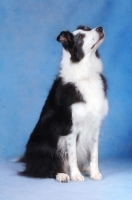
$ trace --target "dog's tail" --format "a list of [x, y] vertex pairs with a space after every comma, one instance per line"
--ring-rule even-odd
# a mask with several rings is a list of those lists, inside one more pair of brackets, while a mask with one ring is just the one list
[[[38, 157], [40, 156], [30, 159], [26, 160], [25, 165], [25, 170], [21, 172], [18, 173], [19, 175], [24, 176], [30, 177], [43, 178], [55, 178], [58, 171], [61, 173], [62, 172], [63, 172], [62, 166], [62, 162], [59, 157], [54, 155], [53, 156], [47, 155], [42, 156], [44, 157]], [[24, 162], [23, 157], [21, 161], [22, 162]]]

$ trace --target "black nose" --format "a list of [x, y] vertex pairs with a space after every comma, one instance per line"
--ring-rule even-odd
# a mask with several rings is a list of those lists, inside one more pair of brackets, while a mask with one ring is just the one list
[[103, 28], [102, 27], [98, 27], [97, 29], [96, 27], [96, 31], [101, 33], [102, 31], [103, 33]]

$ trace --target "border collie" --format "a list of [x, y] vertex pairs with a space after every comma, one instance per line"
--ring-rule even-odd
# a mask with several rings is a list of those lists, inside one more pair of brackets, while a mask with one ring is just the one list
[[97, 180], [101, 180], [102, 176], [98, 167], [98, 139], [101, 123], [108, 111], [108, 105], [106, 96], [107, 84], [105, 77], [102, 74], [102, 63], [97, 50], [103, 41], [104, 39], [104, 32], [102, 27], [91, 29], [85, 26], [79, 26], [73, 33], [63, 30], [57, 38], [58, 42], [62, 43], [63, 49], [63, 53], [59, 72], [52, 86], [37, 123], [30, 137], [26, 146], [26, 150], [24, 155], [21, 159], [21, 161], [25, 162], [25, 170], [19, 174], [31, 177], [54, 178], [61, 182], [65, 182], [70, 180], [77, 181], [84, 181], [84, 178], [81, 172], [84, 172], [90, 175], [91, 179]]

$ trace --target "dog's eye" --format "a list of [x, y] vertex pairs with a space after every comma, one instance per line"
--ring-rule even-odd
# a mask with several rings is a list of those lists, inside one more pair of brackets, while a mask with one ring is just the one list
[[83, 39], [85, 36], [85, 34], [79, 34], [79, 39]]

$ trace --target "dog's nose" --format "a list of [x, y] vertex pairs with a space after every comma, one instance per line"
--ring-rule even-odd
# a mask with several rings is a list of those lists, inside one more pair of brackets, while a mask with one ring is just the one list
[[96, 27], [96, 31], [100, 33], [103, 32], [103, 28], [102, 27], [98, 27], [97, 29]]

